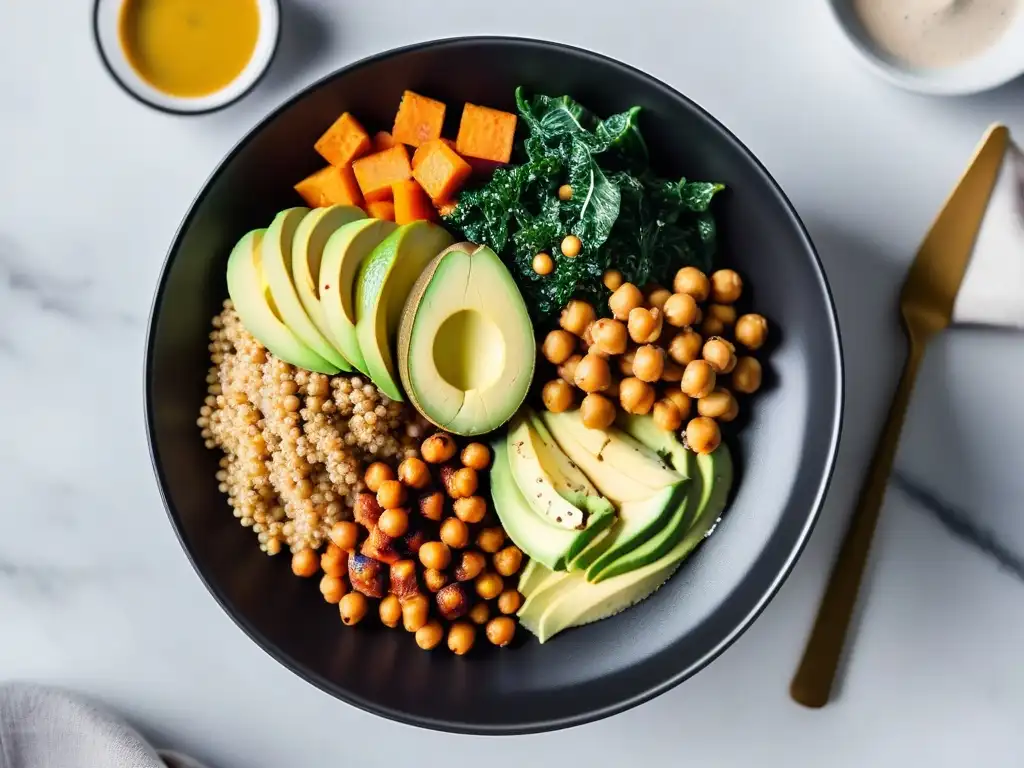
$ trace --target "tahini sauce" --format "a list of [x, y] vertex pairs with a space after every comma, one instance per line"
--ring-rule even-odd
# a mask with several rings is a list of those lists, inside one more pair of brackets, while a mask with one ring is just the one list
[[912, 66], [937, 68], [954, 66], [978, 55], [995, 44], [1009, 27], [1023, 4], [1022, 0], [853, 0], [853, 7], [866, 32], [884, 52]]

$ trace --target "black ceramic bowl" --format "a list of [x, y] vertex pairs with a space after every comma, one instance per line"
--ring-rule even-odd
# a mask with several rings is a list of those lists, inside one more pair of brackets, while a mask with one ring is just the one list
[[[189, 211], [171, 248], [155, 295], [146, 356], [146, 414], [154, 466], [172, 523], [199, 576], [240, 627], [272, 656], [304, 678], [341, 699], [375, 713], [420, 726], [470, 733], [511, 734], [560, 728], [610, 715], [653, 697], [689, 677], [721, 653], [759, 614], [793, 566], [818, 515], [836, 456], [842, 409], [842, 361], [835, 313], [821, 265], [799, 219], [770, 175], [732, 134], [687, 98], [643, 73], [598, 55], [550, 43], [514, 39], [472, 38], [429, 43], [386, 53], [348, 67], [306, 89], [251, 131], [215, 171]], [[733, 500], [716, 532], [651, 599], [612, 619], [562, 634], [543, 647], [532, 639], [513, 649], [485, 649], [460, 659], [445, 651], [421, 652], [406, 633], [368, 626], [343, 628], [335, 608], [324, 603], [314, 581], [292, 578], [287, 557], [268, 558], [259, 552], [253, 533], [240, 527], [216, 487], [217, 454], [204, 448], [194, 421], [205, 393], [208, 324], [226, 296], [224, 270], [229, 251], [241, 233], [267, 224], [278, 210], [298, 203], [291, 185], [321, 165], [311, 146], [342, 110], [350, 110], [372, 128], [387, 127], [404, 88], [447, 101], [456, 119], [465, 100], [511, 110], [516, 85], [548, 94], [570, 94], [602, 115], [641, 105], [642, 129], [661, 174], [722, 181], [729, 185], [718, 206], [723, 248], [720, 262], [741, 271], [757, 309], [769, 318], [777, 334], [768, 362], [770, 386], [752, 400], [744, 429], [729, 438], [741, 469]]]

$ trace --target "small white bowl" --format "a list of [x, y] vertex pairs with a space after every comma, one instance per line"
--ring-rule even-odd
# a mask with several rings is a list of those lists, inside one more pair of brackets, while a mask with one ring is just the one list
[[280, 36], [280, 0], [256, 0], [259, 13], [259, 30], [254, 51], [246, 66], [235, 79], [218, 91], [198, 97], [178, 97], [157, 89], [144, 79], [129, 62], [120, 40], [120, 14], [126, 0], [96, 0], [93, 18], [93, 34], [102, 62], [115, 81], [131, 96], [151, 107], [169, 113], [187, 115], [205, 114], [227, 107], [250, 92], [266, 72], [277, 50]]
[[833, 17], [860, 59], [873, 71], [895, 85], [913, 91], [937, 95], [963, 95], [981, 92], [1000, 86], [1024, 74], [1024, 10], [1018, 12], [1003, 36], [992, 46], [979, 55], [954, 66], [939, 68], [919, 68], [904, 63], [887, 54], [877, 46], [862, 26], [853, 7], [852, 0], [828, 0]]

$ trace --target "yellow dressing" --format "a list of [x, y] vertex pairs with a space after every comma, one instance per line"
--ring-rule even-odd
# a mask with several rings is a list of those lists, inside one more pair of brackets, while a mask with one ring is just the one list
[[176, 97], [199, 97], [219, 91], [233, 81], [245, 68], [252, 56], [258, 37], [260, 18], [256, 0], [126, 0], [120, 15], [120, 40], [129, 64], [154, 88]]

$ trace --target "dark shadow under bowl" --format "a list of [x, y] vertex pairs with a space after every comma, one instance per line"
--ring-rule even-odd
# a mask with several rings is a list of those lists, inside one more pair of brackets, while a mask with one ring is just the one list
[[[154, 466], [170, 519], [195, 569], [222, 606], [249, 636], [291, 670], [340, 699], [378, 714], [418, 726], [473, 733], [508, 734], [561, 728], [606, 716], [642, 702], [689, 677], [722, 652], [759, 614], [793, 566], [820, 510], [836, 457], [842, 412], [842, 361], [835, 313], [820, 263], [799, 219], [770, 175], [735, 137], [691, 101], [639, 71], [595, 54], [550, 43], [515, 39], [468, 38], [417, 45], [361, 61], [309, 87], [250, 132], [216, 170], [192, 206], [172, 246], [154, 300], [146, 357], [145, 409]], [[767, 365], [772, 385], [752, 400], [742, 431], [727, 435], [741, 469], [733, 501], [715, 533], [650, 600], [614, 618], [563, 634], [543, 646], [532, 640], [515, 649], [485, 649], [460, 659], [445, 651], [421, 652], [406, 633], [374, 627], [344, 628], [334, 607], [323, 603], [314, 581], [292, 578], [287, 557], [268, 558], [259, 552], [253, 533], [240, 527], [216, 486], [217, 453], [205, 450], [194, 422], [206, 391], [208, 324], [226, 296], [224, 269], [229, 250], [244, 232], [267, 224], [279, 209], [299, 204], [291, 185], [323, 164], [311, 147], [342, 110], [351, 110], [371, 129], [388, 128], [404, 88], [447, 101], [456, 120], [464, 101], [511, 109], [516, 85], [547, 94], [570, 94], [602, 115], [640, 104], [642, 129], [660, 174], [721, 181], [729, 186], [717, 206], [723, 248], [719, 263], [737, 268], [750, 288], [754, 305], [779, 330]]]

